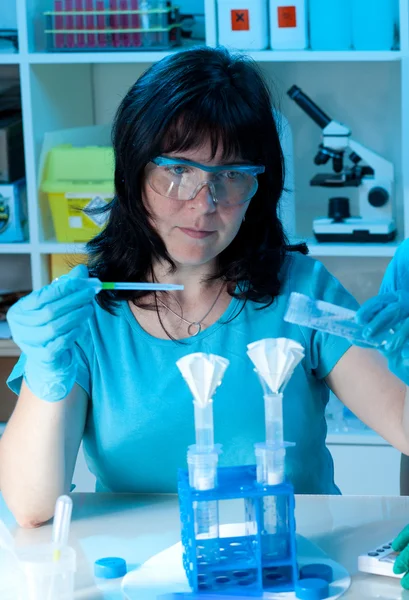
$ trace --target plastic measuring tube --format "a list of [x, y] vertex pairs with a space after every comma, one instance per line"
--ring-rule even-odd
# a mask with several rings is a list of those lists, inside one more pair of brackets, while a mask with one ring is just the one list
[[[217, 500], [195, 500], [193, 503], [195, 538], [201, 542], [201, 549], [200, 553], [204, 561], [211, 563], [218, 560], [219, 515]], [[220, 452], [220, 445], [213, 446], [213, 451], [203, 452], [197, 450], [197, 445], [189, 446], [187, 459], [189, 475], [189, 483], [191, 488], [200, 491], [212, 490], [217, 484], [217, 472], [218, 456]]]
[[[67, 546], [71, 521], [72, 507], [72, 499], [66, 495], [62, 495], [57, 499], [55, 507], [52, 532], [53, 554], [53, 559], [54, 565], [60, 561], [62, 549]], [[48, 600], [53, 600], [55, 592], [56, 569], [54, 567], [53, 571], [48, 596]]]
[[153, 282], [102, 282], [97, 278], [89, 278], [88, 280], [94, 285], [102, 290], [138, 290], [145, 291], [143, 290], [151, 291], [166, 291], [183, 290], [185, 285], [175, 284], [164, 284]]
[[67, 545], [68, 541], [72, 510], [72, 499], [66, 495], [62, 495], [56, 500], [55, 512], [53, 521], [52, 538], [53, 543], [57, 549], [61, 549], [62, 547]]
[[[213, 407], [212, 398], [204, 402], [194, 401], [194, 413], [196, 444], [189, 447], [188, 452], [189, 483], [192, 488], [201, 491], [213, 489], [217, 486], [217, 473], [218, 455], [220, 451], [220, 446], [215, 447], [214, 440]], [[219, 534], [219, 527], [218, 504], [217, 499], [208, 501], [195, 501], [193, 506], [194, 510], [195, 534], [197, 539], [210, 541], [203, 546], [202, 554], [206, 560], [211, 562], [215, 560], [217, 555], [217, 549], [215, 543]]]
[[355, 311], [320, 300], [315, 300], [303, 294], [292, 292], [290, 296], [288, 307], [284, 319], [285, 321], [315, 329], [366, 344], [375, 347], [382, 346], [385, 342], [368, 341], [361, 335], [364, 327], [355, 321], [356, 310]]
[[[284, 496], [271, 494], [262, 498], [262, 514], [261, 545], [262, 559], [281, 558], [285, 557], [287, 549], [286, 535], [286, 506]], [[285, 460], [286, 448], [295, 444], [287, 442], [275, 445], [264, 443], [259, 443], [255, 444], [257, 482], [260, 486], [271, 486], [278, 485], [284, 481], [285, 477]]]

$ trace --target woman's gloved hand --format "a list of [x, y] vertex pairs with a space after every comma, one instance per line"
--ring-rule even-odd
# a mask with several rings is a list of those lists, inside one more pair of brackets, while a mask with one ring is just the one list
[[26, 359], [24, 375], [27, 384], [34, 395], [41, 399], [52, 402], [65, 398], [71, 390], [75, 382], [77, 368], [74, 345], [94, 310], [92, 301], [97, 291], [94, 286], [88, 283], [88, 268], [80, 264], [67, 275], [21, 299], [8, 310], [7, 319], [13, 339], [25, 355]]
[[[356, 314], [356, 321], [364, 327], [362, 333], [363, 337], [370, 342], [378, 343], [377, 349], [387, 357], [389, 370], [409, 386], [409, 293], [402, 290], [398, 291], [379, 295], [365, 302]], [[365, 347], [364, 343], [352, 340], [357, 345]]]
[[401, 580], [401, 584], [405, 589], [409, 589], [409, 525], [402, 530], [392, 543], [392, 547], [395, 552], [399, 552], [399, 554], [395, 560], [393, 571], [394, 573], [399, 574], [406, 573]]

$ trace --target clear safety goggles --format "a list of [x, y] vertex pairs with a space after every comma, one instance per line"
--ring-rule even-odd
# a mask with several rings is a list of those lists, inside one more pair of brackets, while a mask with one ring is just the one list
[[257, 175], [265, 171], [265, 166], [243, 165], [207, 166], [191, 161], [166, 157], [157, 157], [150, 162], [146, 168], [147, 181], [152, 189], [162, 196], [172, 199], [186, 201], [195, 198], [202, 188], [207, 186], [215, 203], [225, 206], [233, 206], [246, 203], [254, 196], [258, 188]]

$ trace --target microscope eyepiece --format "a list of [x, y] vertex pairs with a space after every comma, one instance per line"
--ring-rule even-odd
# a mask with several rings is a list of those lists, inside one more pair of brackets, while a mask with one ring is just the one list
[[330, 123], [332, 119], [327, 115], [297, 86], [293, 85], [288, 91], [287, 93], [291, 99], [295, 101], [318, 126], [323, 129]]

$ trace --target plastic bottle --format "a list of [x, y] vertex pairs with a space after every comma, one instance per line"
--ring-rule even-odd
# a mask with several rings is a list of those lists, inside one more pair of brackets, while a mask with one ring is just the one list
[[352, 4], [352, 39], [354, 50], [382, 50], [387, 51], [392, 49], [394, 45], [394, 31], [397, 14], [397, 0], [354, 0]]
[[310, 46], [312, 50], [350, 50], [352, 45], [351, 1], [352, 0], [310, 0], [309, 5], [310, 33]]
[[305, 49], [307, 46], [307, 25], [306, 0], [270, 0], [269, 11], [270, 9], [270, 45], [273, 50], [290, 50]]

